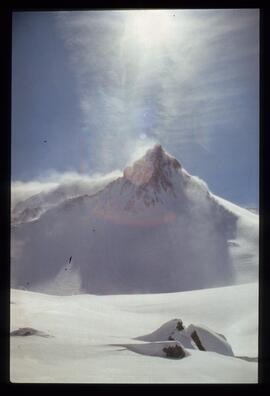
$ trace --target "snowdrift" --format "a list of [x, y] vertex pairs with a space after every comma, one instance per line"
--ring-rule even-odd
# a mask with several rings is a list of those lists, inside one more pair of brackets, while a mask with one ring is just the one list
[[[177, 293], [161, 294], [98, 296], [88, 295], [56, 296], [19, 290], [11, 290], [11, 332], [19, 328], [33, 328], [50, 335], [52, 337], [22, 336], [13, 336], [10, 340], [11, 345], [10, 354], [11, 381], [18, 383], [24, 382], [67, 383], [256, 383], [258, 379], [258, 364], [255, 359], [258, 355], [258, 288], [256, 283], [242, 285]], [[169, 318], [178, 318], [180, 312], [184, 323], [203, 323], [204, 327], [195, 325], [199, 335], [202, 339], [202, 343], [207, 341], [200, 328], [214, 329], [217, 333], [225, 335], [228, 343], [232, 346], [235, 356], [189, 348], [181, 341], [147, 341], [133, 340], [140, 334], [150, 334], [153, 329], [158, 329], [161, 323], [166, 324], [163, 334], [156, 334], [155, 339], [166, 337], [176, 326], [177, 322]], [[167, 344], [179, 342], [190, 355], [183, 358], [169, 358], [162, 353]], [[244, 355], [246, 360], [237, 358]]]

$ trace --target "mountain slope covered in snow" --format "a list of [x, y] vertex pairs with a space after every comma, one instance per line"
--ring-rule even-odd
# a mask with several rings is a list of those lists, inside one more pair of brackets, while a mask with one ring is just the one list
[[12, 287], [55, 294], [71, 294], [83, 292], [102, 294], [169, 292], [213, 287], [256, 280], [258, 265], [258, 216], [211, 194], [204, 182], [188, 174], [177, 160], [164, 151], [160, 145], [156, 145], [131, 166], [126, 168], [122, 176], [111, 182], [102, 190], [93, 195], [85, 194], [69, 199], [62, 199], [59, 203], [46, 207], [31, 218], [31, 214], [25, 218], [17, 217], [12, 226]]

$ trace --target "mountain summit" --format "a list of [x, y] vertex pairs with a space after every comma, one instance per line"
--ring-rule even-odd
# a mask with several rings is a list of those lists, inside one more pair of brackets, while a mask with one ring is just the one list
[[147, 218], [151, 218], [151, 222], [155, 223], [160, 222], [161, 214], [165, 216], [171, 216], [177, 206], [179, 210], [188, 202], [185, 196], [185, 185], [190, 180], [190, 176], [184, 170], [179, 162], [165, 151], [160, 144], [156, 144], [154, 147], [148, 150], [143, 157], [134, 162], [132, 166], [129, 166], [124, 169], [123, 176], [108, 185], [102, 194], [98, 194], [96, 198], [97, 204], [96, 209], [103, 212], [108, 216], [116, 217], [117, 215], [123, 221], [127, 220], [130, 224], [129, 215], [132, 213], [138, 215], [134, 222], [142, 224], [140, 216], [144, 219], [143, 222], [147, 222]]
[[[13, 224], [12, 230], [12, 288], [24, 287], [31, 290], [55, 294], [87, 293], [106, 294], [169, 292], [221, 286], [231, 284], [237, 281], [238, 261], [234, 258], [243, 255], [245, 262], [245, 276], [250, 271], [248, 280], [252, 279], [257, 267], [252, 264], [257, 257], [256, 242], [253, 231], [257, 226], [254, 221], [237, 223], [247, 214], [254, 219], [255, 215], [232, 206], [210, 193], [205, 183], [197, 178], [188, 174], [179, 162], [168, 154], [160, 145], [155, 145], [140, 159], [125, 169], [122, 176], [107, 184], [105, 188], [93, 195], [86, 194], [69, 199], [65, 199], [44, 211], [35, 220]], [[72, 266], [67, 262], [72, 255]]]
[[153, 148], [149, 149], [143, 157], [135, 162], [132, 166], [127, 167], [124, 171], [124, 177], [132, 182], [137, 185], [143, 186], [149, 184], [153, 186], [153, 188], [158, 188], [162, 187], [166, 190], [171, 187], [171, 183], [170, 178], [174, 170], [182, 168], [181, 167], [180, 163], [174, 158], [168, 155], [164, 150], [160, 144], [156, 144]]

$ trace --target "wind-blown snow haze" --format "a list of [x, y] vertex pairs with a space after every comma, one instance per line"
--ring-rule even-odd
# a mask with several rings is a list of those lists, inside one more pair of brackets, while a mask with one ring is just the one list
[[[242, 278], [252, 280], [256, 278], [258, 254], [255, 233], [247, 234], [240, 240], [243, 231], [239, 230], [239, 223], [243, 216], [211, 193], [205, 183], [196, 177], [191, 176], [178, 161], [167, 153], [161, 145], [157, 144], [145, 152], [144, 156], [125, 168], [122, 176], [118, 177], [114, 174], [100, 179], [84, 179], [79, 183], [74, 181], [60, 185], [54, 189], [37, 194], [16, 205], [14, 209], [12, 235], [12, 286], [56, 294], [63, 294], [87, 292], [96, 294], [168, 292], [229, 285], [240, 282]], [[249, 212], [245, 219], [245, 231], [250, 227], [258, 226], [256, 215]], [[245, 257], [246, 267], [244, 271], [239, 271], [238, 257], [240, 253]], [[67, 269], [67, 261], [72, 255], [72, 266]], [[251, 251], [247, 247], [253, 237], [253, 243]], [[250, 226], [248, 218], [252, 219]]]

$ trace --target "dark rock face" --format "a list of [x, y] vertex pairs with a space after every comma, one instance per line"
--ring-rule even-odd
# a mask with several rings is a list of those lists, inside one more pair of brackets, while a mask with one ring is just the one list
[[180, 345], [174, 345], [176, 346], [171, 346], [163, 348], [163, 350], [166, 354], [167, 357], [172, 358], [176, 358], [180, 359], [185, 357], [185, 353], [183, 349]]
[[203, 346], [199, 337], [196, 331], [193, 331], [191, 335], [191, 337], [197, 346], [199, 350], [204, 351], [206, 350]]
[[[176, 325], [175, 329], [179, 331], [185, 330], [184, 329], [183, 323], [181, 319], [179, 319]], [[176, 339], [172, 336], [174, 333], [173, 331], [170, 336], [169, 334], [168, 340], [174, 340]]]
[[177, 323], [176, 329], [180, 331], [184, 330], [184, 328], [182, 320], [179, 320]]

